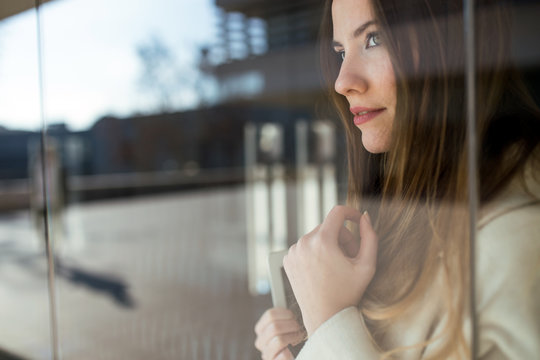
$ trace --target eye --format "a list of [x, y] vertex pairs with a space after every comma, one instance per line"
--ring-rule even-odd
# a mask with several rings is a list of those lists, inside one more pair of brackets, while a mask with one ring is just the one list
[[345, 59], [345, 51], [340, 49], [335, 48], [333, 51], [337, 57], [338, 61], [341, 62]]
[[378, 46], [381, 44], [380, 34], [377, 32], [373, 32], [368, 34], [367, 33], [366, 49]]

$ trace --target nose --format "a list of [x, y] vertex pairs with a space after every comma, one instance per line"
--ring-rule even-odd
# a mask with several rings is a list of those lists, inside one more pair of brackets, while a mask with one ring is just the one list
[[349, 62], [346, 57], [343, 62], [334, 86], [336, 92], [344, 96], [347, 96], [355, 94], [360, 94], [365, 93], [368, 89], [368, 84], [367, 77], [363, 74], [362, 69], [362, 65], [354, 62], [352, 58]]

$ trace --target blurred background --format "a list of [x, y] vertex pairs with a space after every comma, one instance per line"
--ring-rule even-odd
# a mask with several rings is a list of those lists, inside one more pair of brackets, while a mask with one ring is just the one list
[[[270, 303], [266, 258], [269, 251], [284, 249], [318, 224], [331, 206], [344, 201], [346, 186], [344, 136], [324, 94], [318, 63], [317, 37], [322, 9], [321, 0], [49, 0], [36, 7], [33, 0], [2, 0], [0, 7], [0, 320], [0, 359], [254, 359], [259, 356], [254, 347], [253, 325]], [[537, 1], [515, 1], [514, 58], [526, 76], [537, 100], [540, 93], [540, 48], [538, 42], [540, 7]]]

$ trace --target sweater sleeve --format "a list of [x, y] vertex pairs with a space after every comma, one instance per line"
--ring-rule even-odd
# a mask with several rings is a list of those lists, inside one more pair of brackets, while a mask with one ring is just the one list
[[365, 359], [379, 359], [380, 355], [371, 340], [364, 323], [362, 315], [356, 307], [349, 307], [339, 312], [322, 324], [310, 337], [297, 357], [296, 360], [317, 360], [338, 359], [342, 360]]
[[477, 242], [477, 318], [479, 330], [479, 357], [484, 360], [501, 359], [529, 359], [538, 358], [540, 351], [540, 206], [536, 204], [508, 212], [493, 220], [479, 231]]

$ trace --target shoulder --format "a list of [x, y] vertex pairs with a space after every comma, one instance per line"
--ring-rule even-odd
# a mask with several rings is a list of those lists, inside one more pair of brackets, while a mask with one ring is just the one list
[[503, 263], [523, 267], [525, 259], [535, 260], [534, 264], [538, 264], [540, 253], [540, 182], [529, 174], [522, 179], [517, 177], [502, 194], [482, 209], [478, 228], [477, 245], [478, 265], [482, 265], [482, 261], [496, 261], [499, 267], [506, 267]]
[[476, 241], [476, 278], [478, 323], [480, 327], [480, 353], [485, 354], [502, 354], [509, 358], [528, 358], [540, 352], [538, 341], [540, 337], [540, 199], [540, 185], [535, 181], [528, 179], [526, 191], [519, 181], [514, 181], [500, 197], [484, 208]]
[[479, 228], [482, 228], [493, 223], [497, 224], [499, 221], [507, 219], [506, 215], [514, 215], [516, 210], [525, 209], [530, 207], [534, 208], [540, 204], [540, 149], [537, 154], [530, 159], [522, 174], [516, 175], [505, 189], [498, 194], [493, 200], [483, 205], [480, 211]]

